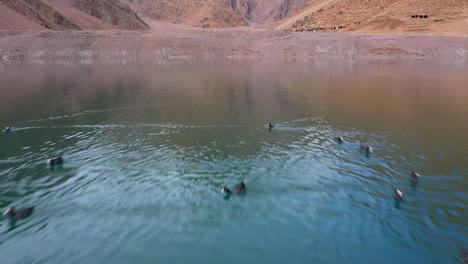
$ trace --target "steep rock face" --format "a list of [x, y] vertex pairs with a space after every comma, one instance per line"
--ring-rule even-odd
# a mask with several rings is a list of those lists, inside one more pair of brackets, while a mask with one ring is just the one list
[[147, 29], [148, 27], [141, 19], [130, 7], [119, 0], [16, 0], [2, 0], [0, 3], [1, 7], [0, 11], [9, 17], [0, 17], [0, 29], [38, 29], [42, 28], [54, 30], [94, 30], [117, 29], [135, 30], [136, 29]]
[[226, 27], [245, 26], [249, 24], [259, 24], [277, 21], [286, 17], [298, 10], [312, 0], [195, 0], [180, 0], [176, 1], [172, 0], [125, 0], [140, 14], [158, 20], [195, 26], [208, 27]]
[[[389, 0], [124, 0], [130, 3], [140, 15], [145, 15], [153, 19], [200, 27], [229, 27], [250, 25], [251, 26], [263, 26], [276, 29], [309, 30], [319, 29], [369, 33], [438, 34], [468, 34], [468, 0], [409, 0], [405, 1]], [[430, 17], [424, 19], [408, 19], [408, 15], [426, 14]]]
[[263, 23], [274, 22], [286, 18], [305, 5], [311, 1], [309, 0], [238, 0], [241, 6], [246, 7], [238, 10], [251, 22], [254, 23]]
[[251, 0], [226, 0], [226, 2], [232, 9], [240, 14], [249, 22], [252, 18], [253, 10], [255, 9], [256, 3], [255, 1]]
[[77, 25], [71, 21], [60, 13], [55, 10], [48, 5], [39, 0], [24, 0], [20, 1], [16, 0], [3, 0], [3, 3], [20, 14], [48, 29], [59, 30], [72, 29], [77, 30], [82, 29]]
[[86, 30], [118, 30], [118, 27], [99, 19], [71, 6], [71, 1], [67, 0], [40, 0], [48, 5], [67, 18], [72, 21], [79, 25], [81, 29]]
[[[318, 30], [359, 32], [365, 33], [425, 34], [468, 35], [468, 0], [409, 0], [405, 1], [391, 0], [0, 0], [0, 30], [48, 29], [57, 30], [139, 30], [150, 28], [141, 18], [143, 16], [150, 19], [206, 28], [219, 28], [245, 26], [273, 28], [284, 30], [311, 31]], [[422, 18], [414, 15], [427, 15]]]
[[10, 8], [4, 4], [0, 4], [0, 30], [39, 30], [44, 28], [39, 24], [18, 13], [18, 12]]
[[172, 0], [126, 0], [133, 9], [136, 10], [139, 14], [156, 20], [201, 27], [225, 27], [248, 26], [248, 23], [240, 13], [236, 11], [235, 7], [236, 5], [235, 1], [227, 0], [180, 0], [176, 1]]
[[121, 29], [131, 30], [146, 29], [149, 27], [146, 24], [129, 6], [122, 3], [118, 0], [72, 0], [71, 3], [72, 6], [82, 11], [103, 21], [116, 26]]
[[212, 15], [205, 18], [201, 21], [201, 27], [219, 28], [230, 27], [245, 26], [249, 25], [247, 21], [234, 9], [230, 6], [226, 5], [214, 5], [212, 11]]

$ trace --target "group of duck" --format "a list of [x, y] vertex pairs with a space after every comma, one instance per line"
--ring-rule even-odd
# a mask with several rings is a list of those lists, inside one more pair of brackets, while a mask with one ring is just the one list
[[[3, 216], [9, 219], [20, 219], [25, 218], [31, 215], [34, 209], [34, 207], [25, 208], [17, 210], [13, 207], [9, 207], [5, 212]], [[242, 180], [232, 190], [225, 186], [220, 190], [224, 195], [225, 199], [229, 199], [232, 194], [242, 195], [246, 193], [246, 185]], [[47, 163], [52, 171], [56, 167], [62, 167], [64, 161], [61, 155], [58, 157], [49, 159]], [[394, 198], [397, 203], [404, 201], [404, 195], [402, 191], [398, 189], [395, 189], [395, 194]], [[373, 151], [373, 148], [370, 146], [360, 145], [360, 151], [366, 154], [368, 158]], [[421, 175], [413, 171], [411, 174], [411, 180], [412, 184], [418, 184], [420, 180]], [[344, 139], [341, 136], [334, 139], [340, 144], [344, 143]], [[276, 126], [272, 123], [269, 123], [268, 126], [269, 132]], [[5, 133], [8, 134], [11, 132], [11, 127], [5, 128]]]
[[[29, 207], [16, 210], [14, 207], [10, 207], [4, 212], [3, 217], [4, 217], [8, 219], [13, 220], [23, 219], [28, 217], [33, 213], [34, 209], [34, 207]], [[51, 170], [54, 170], [55, 166], [61, 168], [64, 162], [62, 156], [58, 156], [60, 157], [52, 158], [47, 160], [47, 164]], [[5, 130], [5, 134], [8, 134], [12, 131], [11, 127], [6, 127]]]
[[[33, 213], [34, 207], [23, 208], [16, 211], [14, 207], [10, 207], [4, 212], [3, 216], [8, 219], [14, 220], [23, 219], [28, 217]], [[63, 160], [62, 156], [58, 156], [60, 157], [48, 159], [47, 163], [52, 171], [55, 167], [62, 167], [64, 161]]]
[[[8, 219], [13, 220], [23, 219], [28, 217], [34, 212], [34, 207], [23, 208], [17, 210], [13, 207], [9, 207], [4, 213], [3, 216]], [[245, 184], [242, 180], [240, 183], [236, 184], [232, 190], [225, 186], [221, 189], [221, 193], [223, 193], [225, 199], [229, 199], [230, 196], [234, 194], [237, 195], [242, 195], [246, 194], [247, 189]], [[59, 156], [59, 157], [48, 159], [47, 164], [52, 171], [56, 167], [61, 168], [64, 162], [63, 156]], [[415, 186], [420, 182], [421, 176], [418, 172], [413, 171], [410, 175], [410, 180], [412, 185]], [[399, 189], [395, 189], [394, 198], [398, 206], [404, 199], [404, 193]], [[360, 151], [368, 157], [374, 152], [372, 146], [360, 145]], [[461, 250], [459, 259], [464, 263], [468, 263], [468, 250]], [[344, 143], [344, 139], [340, 136], [335, 138], [335, 141], [340, 145]], [[272, 123], [268, 123], [268, 130], [271, 132], [275, 125]], [[5, 133], [8, 134], [12, 131], [11, 127], [5, 127]]]
[[[419, 183], [421, 179], [421, 175], [418, 173], [414, 171], [412, 171], [410, 175], [410, 180], [411, 184], [415, 187]], [[404, 193], [399, 189], [395, 189], [395, 191], [394, 198], [396, 202], [396, 206], [399, 207], [400, 203], [404, 201]], [[460, 251], [459, 257], [458, 257], [461, 262], [464, 263], [468, 264], [468, 250], [462, 249]], [[373, 151], [372, 147], [368, 146], [361, 145], [360, 148], [361, 152], [364, 152], [368, 158]], [[335, 140], [341, 145], [344, 141], [342, 137], [336, 137]]]
[[[421, 176], [420, 174], [414, 171], [412, 171], [410, 175], [410, 181], [413, 186], [415, 186], [420, 183]], [[394, 197], [394, 198], [397, 203], [398, 206], [400, 202], [404, 201], [404, 193], [399, 189], [397, 188], [393, 191], [395, 192]], [[365, 153], [368, 158], [373, 151], [373, 148], [370, 146], [360, 145], [360, 151]], [[340, 136], [341, 137], [336, 137], [335, 140], [340, 144], [344, 143], [344, 139]]]
[[[242, 181], [234, 187], [233, 192], [226, 186], [221, 189], [221, 193], [225, 194], [225, 199], [227, 199], [233, 194], [240, 194], [242, 195], [246, 193], [246, 184]], [[420, 182], [421, 176], [418, 172], [413, 171], [410, 175], [410, 180], [412, 185], [415, 186]], [[395, 189], [394, 197], [398, 207], [400, 202], [404, 201], [404, 193], [399, 189]], [[360, 151], [364, 153], [369, 158], [372, 152], [373, 152], [373, 148], [370, 146], [360, 145]], [[335, 138], [338, 144], [344, 144], [344, 139], [340, 136]], [[276, 125], [272, 123], [269, 123], [268, 126], [270, 132]]]
[[[412, 171], [410, 175], [410, 180], [412, 185], [415, 186], [420, 183], [421, 176], [420, 174], [414, 171]], [[394, 191], [394, 198], [397, 203], [398, 206], [400, 202], [404, 201], [404, 194], [400, 189], [396, 188]], [[370, 157], [371, 153], [373, 153], [373, 148], [370, 146], [362, 145], [361, 143], [360, 147], [360, 151], [366, 154], [367, 157]], [[344, 138], [340, 136], [335, 138], [335, 139], [339, 145], [340, 143], [340, 145], [344, 143]], [[274, 127], [276, 125], [269, 123], [268, 127], [270, 132]]]

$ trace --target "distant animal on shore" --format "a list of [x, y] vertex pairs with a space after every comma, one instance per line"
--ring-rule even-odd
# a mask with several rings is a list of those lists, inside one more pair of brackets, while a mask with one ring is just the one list
[[226, 186], [221, 189], [221, 192], [225, 194], [228, 198], [231, 194], [245, 194], [246, 192], [246, 186], [244, 182], [242, 180], [240, 183], [236, 185], [232, 191], [227, 187]]
[[23, 219], [28, 217], [33, 213], [34, 207], [25, 208], [17, 210], [14, 209], [14, 207], [11, 207], [7, 209], [3, 215], [5, 217], [8, 219], [14, 220]]
[[49, 159], [47, 162], [47, 163], [50, 167], [51, 171], [52, 170], [57, 166], [61, 166], [60, 167], [62, 166], [64, 162], [62, 156], [58, 156], [60, 157]]

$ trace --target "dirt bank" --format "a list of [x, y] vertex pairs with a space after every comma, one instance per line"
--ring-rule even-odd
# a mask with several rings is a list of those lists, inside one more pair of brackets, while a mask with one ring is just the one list
[[91, 32], [69, 31], [56, 32], [50, 31], [0, 31], [0, 62], [7, 63], [22, 61], [41, 63], [46, 62], [71, 61], [85, 63], [90, 63], [102, 61], [143, 62], [193, 61], [242, 60], [267, 60], [271, 59], [298, 60], [328, 59], [333, 58], [358, 60], [363, 59], [436, 59], [440, 61], [449, 61], [466, 62], [468, 55], [468, 37], [376, 35], [364, 35], [340, 33], [297, 32], [244, 28], [222, 29], [201, 29], [163, 23], [152, 25], [153, 30], [141, 31], [95, 31]]

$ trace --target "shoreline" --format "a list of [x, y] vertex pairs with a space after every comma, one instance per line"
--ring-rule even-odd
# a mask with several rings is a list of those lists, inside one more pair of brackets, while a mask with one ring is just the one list
[[134, 62], [163, 63], [180, 61], [197, 62], [261, 61], [275, 60], [304, 61], [327, 59], [366, 60], [421, 60], [434, 59], [441, 62], [453, 61], [466, 63], [468, 59], [468, 37], [460, 36], [406, 35], [367, 35], [352, 33], [296, 32], [264, 29], [242, 28], [218, 29], [211, 30], [176, 26], [162, 26], [143, 31], [0, 31], [0, 63], [6, 64], [22, 62], [33, 63], [68, 62], [79, 63], [114, 62]]

